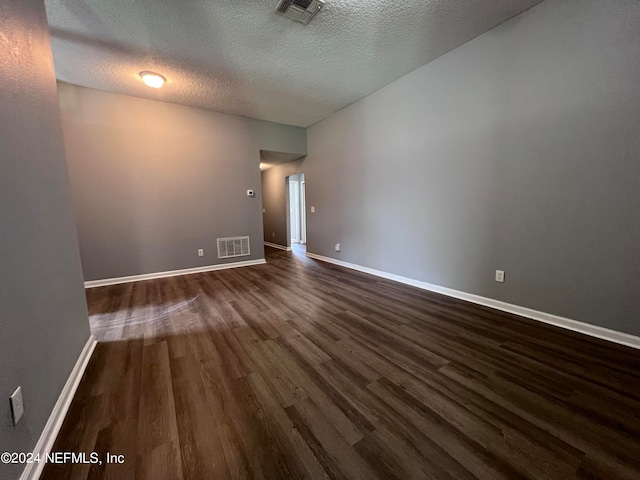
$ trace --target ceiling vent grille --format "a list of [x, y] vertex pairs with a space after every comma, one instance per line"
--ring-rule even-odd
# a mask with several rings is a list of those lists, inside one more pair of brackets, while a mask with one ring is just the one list
[[321, 10], [324, 5], [324, 1], [320, 0], [280, 0], [276, 8], [275, 12], [281, 15], [307, 25], [316, 14]]
[[250, 255], [250, 245], [248, 235], [243, 237], [237, 237], [217, 238], [218, 258], [229, 258]]

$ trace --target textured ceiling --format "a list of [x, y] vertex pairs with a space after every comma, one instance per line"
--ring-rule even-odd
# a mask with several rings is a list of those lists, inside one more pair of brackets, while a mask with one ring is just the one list
[[[59, 80], [87, 87], [204, 108], [298, 126], [307, 127], [536, 4], [542, 0], [328, 0], [324, 9], [306, 26], [272, 13], [278, 0], [145, 0], [116, 2], [101, 0], [46, 0], [56, 71]], [[137, 75], [144, 70], [156, 71], [169, 79], [164, 87], [157, 91], [145, 86]]]

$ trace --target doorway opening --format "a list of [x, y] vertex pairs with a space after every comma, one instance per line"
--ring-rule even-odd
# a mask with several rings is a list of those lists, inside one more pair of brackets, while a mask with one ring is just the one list
[[288, 209], [288, 231], [290, 243], [294, 253], [304, 253], [306, 249], [306, 216], [305, 193], [305, 181], [304, 174], [298, 174], [287, 177]]

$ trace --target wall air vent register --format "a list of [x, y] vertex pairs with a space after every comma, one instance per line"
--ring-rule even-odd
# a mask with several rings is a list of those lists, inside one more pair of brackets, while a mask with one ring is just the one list
[[241, 237], [237, 237], [217, 238], [218, 258], [229, 258], [250, 255], [250, 245], [248, 236]]

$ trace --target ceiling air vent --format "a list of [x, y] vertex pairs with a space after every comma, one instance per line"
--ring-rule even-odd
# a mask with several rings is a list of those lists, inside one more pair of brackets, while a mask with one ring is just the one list
[[217, 239], [218, 253], [218, 258], [227, 258], [250, 255], [250, 247], [248, 235], [243, 237], [237, 237], [219, 238]]
[[320, 0], [280, 0], [276, 8], [275, 12], [279, 14], [304, 24], [308, 24], [315, 15], [320, 11], [324, 4], [324, 1]]

